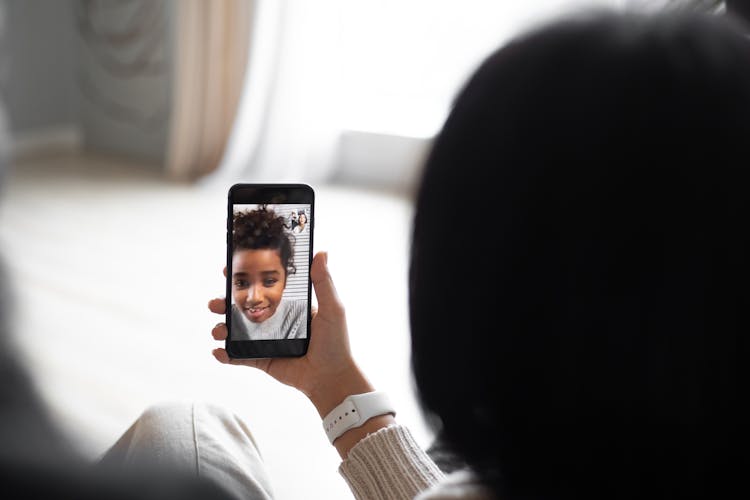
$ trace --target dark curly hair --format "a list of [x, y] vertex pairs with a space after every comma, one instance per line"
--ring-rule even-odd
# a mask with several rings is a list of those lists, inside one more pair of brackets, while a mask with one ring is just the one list
[[233, 219], [233, 233], [232, 238], [234, 250], [274, 249], [279, 252], [281, 262], [288, 276], [296, 272], [296, 266], [294, 262], [294, 236], [287, 231], [287, 227], [282, 216], [278, 216], [274, 210], [268, 209], [264, 204], [257, 209], [239, 212], [235, 213]]

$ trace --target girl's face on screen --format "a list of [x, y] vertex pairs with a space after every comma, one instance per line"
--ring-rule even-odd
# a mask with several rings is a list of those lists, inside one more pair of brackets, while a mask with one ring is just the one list
[[286, 273], [277, 250], [269, 249], [256, 249], [254, 250], [239, 250], [234, 252], [232, 262], [232, 286], [234, 301], [236, 305], [249, 320], [254, 323], [261, 323], [271, 317], [275, 312], [281, 299], [285, 287]]

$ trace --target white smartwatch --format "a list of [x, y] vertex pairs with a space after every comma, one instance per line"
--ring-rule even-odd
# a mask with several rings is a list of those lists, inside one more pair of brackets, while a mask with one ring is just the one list
[[323, 426], [330, 442], [332, 443], [341, 435], [348, 430], [362, 425], [368, 420], [373, 417], [386, 414], [391, 414], [395, 416], [396, 413], [386, 394], [383, 392], [375, 391], [362, 394], [352, 395], [345, 398], [343, 402], [333, 409], [323, 420]]

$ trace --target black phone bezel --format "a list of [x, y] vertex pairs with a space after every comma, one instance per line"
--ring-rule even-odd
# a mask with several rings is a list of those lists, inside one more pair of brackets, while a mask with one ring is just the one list
[[310, 278], [308, 282], [307, 338], [303, 339], [257, 340], [231, 340], [231, 312], [232, 240], [233, 204], [310, 204], [310, 220], [309, 259], [308, 266], [312, 266], [313, 243], [315, 219], [315, 193], [310, 185], [299, 183], [239, 183], [231, 186], [227, 196], [226, 263], [227, 269], [225, 302], [226, 306], [225, 318], [228, 334], [225, 344], [225, 348], [230, 358], [241, 359], [258, 358], [297, 357], [306, 355], [311, 335], [311, 306], [312, 290]]

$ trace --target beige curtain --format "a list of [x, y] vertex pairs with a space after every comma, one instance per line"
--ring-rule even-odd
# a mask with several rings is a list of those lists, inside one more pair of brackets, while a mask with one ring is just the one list
[[176, 11], [175, 36], [175, 57], [171, 124], [167, 158], [167, 173], [170, 178], [183, 181], [195, 180], [215, 170], [221, 160], [234, 120], [243, 86], [243, 80], [248, 59], [251, 23], [254, 0], [180, 0], [174, 3]]

